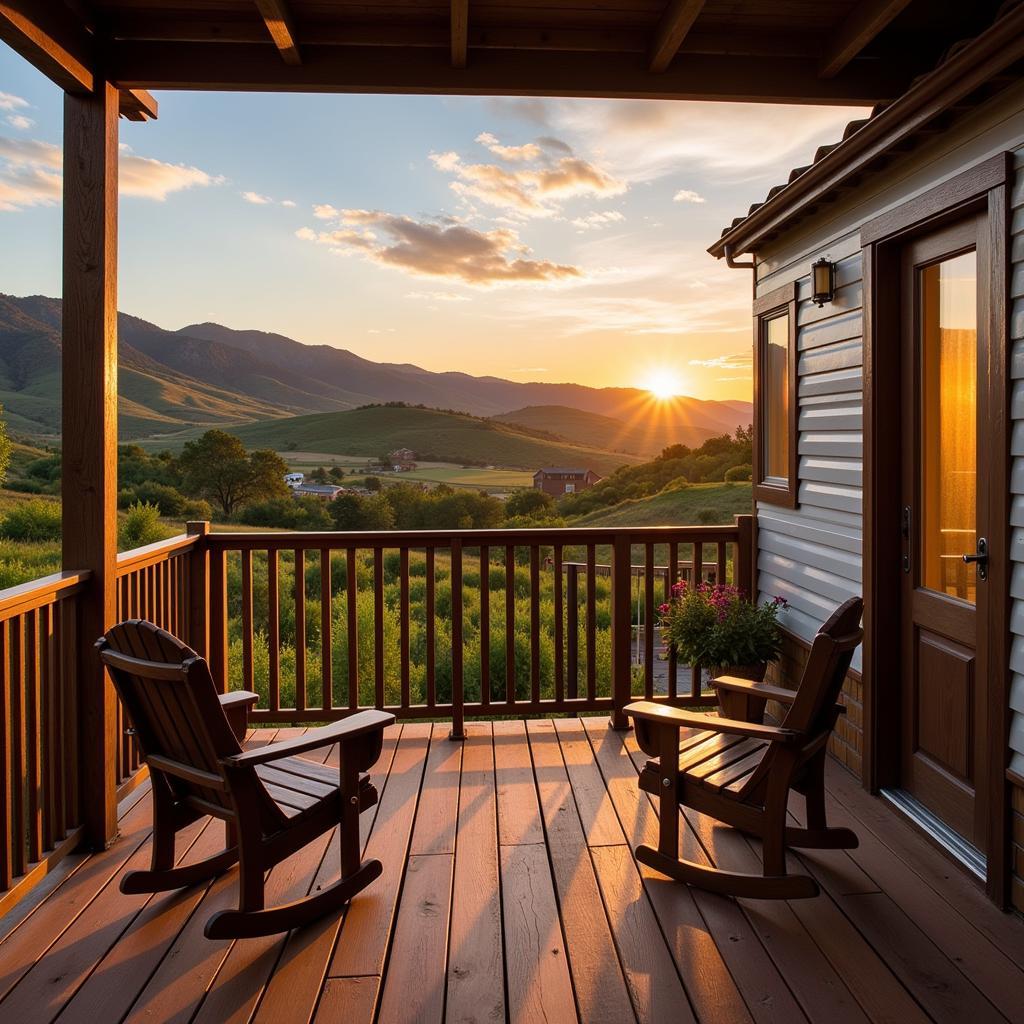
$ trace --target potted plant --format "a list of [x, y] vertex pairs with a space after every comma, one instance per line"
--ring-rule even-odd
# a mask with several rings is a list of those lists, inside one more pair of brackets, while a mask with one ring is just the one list
[[723, 584], [700, 583], [692, 587], [682, 581], [674, 585], [670, 600], [660, 607], [662, 631], [665, 641], [683, 663], [701, 666], [711, 673], [711, 677], [732, 675], [759, 681], [763, 680], [769, 663], [778, 660], [783, 635], [777, 620], [779, 609], [786, 606], [785, 598], [779, 597], [760, 605], [745, 598], [738, 588]]

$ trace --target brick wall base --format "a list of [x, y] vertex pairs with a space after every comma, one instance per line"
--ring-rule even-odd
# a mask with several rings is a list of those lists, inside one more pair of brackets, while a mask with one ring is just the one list
[[[831, 754], [858, 778], [862, 778], [863, 732], [863, 701], [861, 680], [859, 674], [851, 672], [845, 679], [840, 701], [846, 708], [846, 714], [840, 716], [828, 747]], [[809, 645], [791, 634], [785, 634], [781, 659], [770, 667], [765, 681], [794, 690], [801, 679], [809, 653]], [[777, 715], [780, 709], [776, 708], [771, 711]]]

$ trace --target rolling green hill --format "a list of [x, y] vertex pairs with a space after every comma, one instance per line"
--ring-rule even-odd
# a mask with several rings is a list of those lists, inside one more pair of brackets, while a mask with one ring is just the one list
[[659, 403], [650, 407], [638, 405], [633, 413], [618, 417], [607, 416], [575, 408], [557, 405], [531, 406], [492, 417], [495, 421], [545, 432], [578, 444], [651, 457], [671, 444], [681, 443], [695, 448], [714, 435], [732, 432], [732, 423], [724, 421], [719, 429], [695, 424], [681, 405]]
[[642, 461], [636, 456], [615, 453], [538, 436], [495, 421], [437, 410], [398, 406], [374, 406], [354, 410], [280, 419], [231, 428], [247, 447], [322, 452], [328, 454], [378, 456], [401, 447], [411, 448], [424, 461], [440, 461], [461, 464], [482, 464], [533, 470], [545, 466], [559, 465], [580, 466], [605, 474], [621, 466]]

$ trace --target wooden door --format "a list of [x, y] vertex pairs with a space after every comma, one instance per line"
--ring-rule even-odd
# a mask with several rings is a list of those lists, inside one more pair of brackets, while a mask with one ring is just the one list
[[901, 785], [914, 799], [975, 848], [984, 852], [987, 817], [985, 796], [987, 667], [985, 662], [988, 597], [986, 588], [988, 515], [985, 481], [988, 454], [986, 296], [979, 283], [987, 280], [986, 217], [976, 216], [906, 244], [901, 258], [902, 412], [902, 576]]

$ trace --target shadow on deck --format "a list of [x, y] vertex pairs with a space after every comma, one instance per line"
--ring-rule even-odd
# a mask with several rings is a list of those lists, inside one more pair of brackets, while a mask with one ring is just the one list
[[[150, 810], [146, 786], [121, 806], [120, 839], [105, 853], [67, 857], [39, 897], [0, 922], [0, 1022], [201, 1021], [492, 1022], [741, 1022], [986, 1021], [1024, 1020], [1024, 926], [991, 906], [967, 877], [834, 763], [827, 784], [833, 821], [858, 831], [860, 849], [799, 855], [824, 888], [821, 898], [789, 903], [736, 902], [665, 881], [632, 859], [631, 847], [656, 839], [656, 813], [635, 782], [644, 760], [630, 733], [612, 733], [601, 718], [471, 723], [465, 745], [447, 741], [448, 725], [410, 724], [390, 728], [374, 776], [382, 800], [362, 820], [367, 853], [382, 860], [385, 872], [347, 911], [292, 935], [232, 942], [210, 942], [201, 935], [206, 918], [235, 901], [236, 870], [207, 885], [158, 897], [124, 896], [116, 888], [122, 873], [148, 863]], [[337, 844], [326, 835], [271, 872], [267, 902], [298, 898], [339, 875]], [[757, 870], [758, 856], [746, 839], [693, 814], [682, 840], [688, 855], [738, 870]], [[205, 820], [192, 826], [178, 852], [186, 861], [211, 855], [224, 840], [221, 824]], [[252, 735], [256, 744], [299, 732], [263, 730]]]

